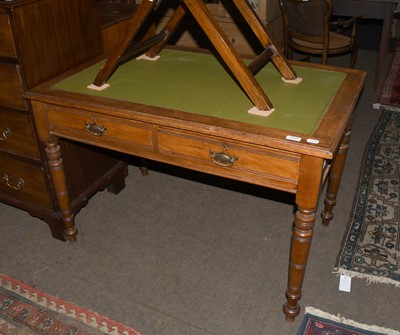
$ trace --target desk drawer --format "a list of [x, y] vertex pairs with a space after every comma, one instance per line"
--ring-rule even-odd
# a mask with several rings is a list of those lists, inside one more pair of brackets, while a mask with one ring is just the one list
[[74, 109], [66, 108], [56, 108], [52, 107], [48, 112], [48, 118], [51, 131], [56, 134], [83, 141], [86, 143], [108, 148], [130, 152], [135, 152], [135, 147], [145, 147], [148, 149], [153, 147], [153, 140], [151, 127], [142, 123], [134, 121], [110, 117], [104, 117], [95, 113], [90, 113]]
[[17, 109], [26, 109], [26, 105], [21, 93], [22, 91], [22, 86], [20, 73], [19, 66], [14, 64], [10, 64], [0, 63], [0, 105], [1, 105]]
[[13, 36], [10, 24], [8, 15], [2, 14], [0, 14], [0, 57], [16, 57], [16, 51], [14, 43]]
[[31, 116], [25, 114], [2, 110], [0, 108], [0, 150], [8, 151], [15, 154], [37, 159], [40, 157], [38, 151], [30, 117]]
[[0, 193], [18, 199], [23, 202], [33, 203], [45, 208], [51, 208], [51, 201], [49, 197], [49, 193], [47, 190], [44, 174], [41, 167], [24, 162], [19, 160], [0, 155]]
[[253, 146], [254, 145], [238, 144], [233, 142], [205, 137], [163, 129], [158, 132], [158, 146], [160, 153], [174, 156], [178, 159], [189, 160], [189, 164], [194, 166], [198, 163], [204, 166], [201, 170], [205, 171], [204, 164], [208, 166], [220, 175], [225, 176], [231, 176], [238, 180], [251, 181], [258, 184], [267, 186], [272, 184], [282, 189], [294, 189], [297, 182], [299, 166], [299, 158], [297, 155], [273, 149]]

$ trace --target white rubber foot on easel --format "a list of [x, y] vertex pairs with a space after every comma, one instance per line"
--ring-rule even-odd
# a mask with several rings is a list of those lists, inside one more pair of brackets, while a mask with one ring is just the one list
[[254, 107], [249, 110], [248, 111], [249, 114], [251, 114], [265, 117], [268, 116], [276, 110], [273, 108], [272, 108], [269, 110], [261, 110], [254, 106]]
[[109, 87], [111, 85], [109, 84], [104, 84], [101, 86], [97, 86], [93, 84], [91, 84], [87, 86], [87, 88], [99, 91], [101, 91]]
[[297, 84], [301, 82], [302, 80], [302, 78], [298, 77], [296, 79], [288, 80], [282, 77], [282, 80], [286, 83]]
[[158, 60], [161, 57], [158, 55], [156, 56], [151, 58], [151, 57], [146, 56], [146, 54], [142, 54], [142, 55], [136, 58], [137, 59], [141, 59], [145, 60], [154, 61]]

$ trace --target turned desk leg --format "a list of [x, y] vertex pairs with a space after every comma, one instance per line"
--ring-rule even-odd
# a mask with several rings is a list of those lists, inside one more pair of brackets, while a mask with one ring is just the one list
[[350, 126], [346, 132], [338, 152], [332, 164], [331, 170], [329, 174], [328, 180], [328, 184], [326, 196], [324, 201], [325, 207], [321, 214], [322, 222], [324, 226], [328, 226], [330, 222], [334, 217], [333, 213], [333, 209], [336, 204], [336, 200], [342, 176], [344, 168], [348, 150], [348, 145], [350, 137], [351, 131]]
[[306, 266], [311, 245], [314, 225], [318, 200], [322, 179], [323, 159], [309, 156], [303, 156], [300, 165], [300, 171], [298, 189], [296, 196], [297, 212], [296, 210], [291, 242], [288, 282], [286, 294], [287, 301], [283, 307], [283, 311], [288, 321], [293, 321], [300, 312], [300, 307], [298, 303], [301, 297], [302, 289]]
[[65, 238], [72, 242], [76, 241], [76, 236], [78, 231], [74, 223], [74, 216], [71, 210], [70, 200], [67, 187], [65, 174], [63, 160], [62, 160], [60, 147], [58, 143], [58, 138], [54, 138], [53, 137], [54, 141], [45, 143], [46, 145], [45, 151], [48, 162], [50, 172], [53, 182], [56, 194], [57, 199], [60, 209], [64, 226], [64, 234]]

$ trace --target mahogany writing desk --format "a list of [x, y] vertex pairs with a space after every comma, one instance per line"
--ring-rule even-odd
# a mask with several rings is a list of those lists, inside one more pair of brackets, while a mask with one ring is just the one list
[[250, 101], [213, 55], [175, 50], [162, 50], [160, 59], [155, 62], [135, 59], [120, 66], [109, 80], [110, 87], [103, 91], [95, 91], [87, 89], [102, 63], [88, 64], [35, 88], [26, 94], [32, 104], [40, 138], [46, 147], [46, 153], [63, 218], [66, 238], [75, 241], [77, 232], [70, 204], [58, 139], [65, 138], [224, 177], [294, 193], [297, 207], [292, 234], [287, 297], [284, 312], [288, 320], [293, 320], [299, 313], [299, 300], [312, 237], [319, 194], [324, 180], [329, 179], [328, 190], [322, 215], [324, 225], [328, 224], [331, 219], [347, 151], [352, 114], [364, 82], [365, 73], [358, 70], [336, 68], [312, 64], [292, 63], [302, 80], [298, 85], [284, 83], [275, 68], [269, 64], [257, 74], [257, 79], [274, 103], [275, 111], [267, 118], [246, 113], [252, 106]]

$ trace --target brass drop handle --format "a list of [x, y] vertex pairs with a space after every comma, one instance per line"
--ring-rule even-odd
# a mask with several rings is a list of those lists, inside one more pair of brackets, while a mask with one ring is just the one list
[[23, 179], [22, 178], [18, 178], [16, 182], [16, 185], [12, 185], [10, 182], [10, 177], [6, 174], [8, 173], [4, 173], [3, 175], [3, 179], [5, 180], [8, 187], [15, 190], [19, 190], [26, 185]]
[[231, 156], [226, 153], [226, 145], [222, 145], [222, 152], [216, 153], [212, 150], [209, 151], [212, 159], [214, 163], [220, 166], [227, 167], [233, 166], [238, 160], [238, 156]]
[[8, 138], [11, 134], [11, 132], [9, 128], [6, 128], [6, 129], [2, 131], [0, 138], [0, 141], [5, 141], [7, 140], [7, 136]]
[[96, 118], [94, 118], [94, 122], [93, 123], [87, 122], [85, 122], [86, 128], [89, 132], [95, 136], [99, 136], [97, 137], [104, 135], [104, 134], [107, 130], [107, 128], [100, 125], [96, 123]]

